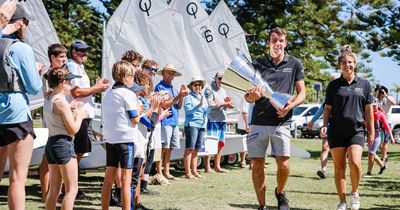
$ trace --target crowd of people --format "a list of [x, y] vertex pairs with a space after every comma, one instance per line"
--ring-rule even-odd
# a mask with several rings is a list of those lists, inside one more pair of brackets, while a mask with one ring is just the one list
[[[90, 48], [83, 40], [76, 40], [67, 48], [57, 43], [48, 46], [49, 70], [44, 70], [42, 65], [36, 65], [32, 48], [23, 41], [24, 34], [32, 18], [21, 5], [11, 1], [5, 1], [0, 8], [0, 26], [3, 37], [0, 41], [0, 54], [7, 58], [7, 66], [2, 59], [3, 72], [14, 72], [18, 79], [5, 81], [10, 75], [2, 74], [0, 89], [0, 176], [8, 157], [10, 165], [8, 196], [9, 209], [25, 209], [25, 184], [35, 136], [27, 94], [36, 95], [42, 87], [44, 93], [43, 126], [48, 128], [49, 136], [39, 171], [43, 200], [47, 209], [56, 209], [58, 201], [63, 209], [73, 209], [75, 199], [84, 198], [86, 194], [78, 188], [79, 162], [85, 153], [90, 153], [95, 136], [92, 127], [94, 113], [93, 94], [102, 93], [103, 137], [106, 143], [106, 168], [101, 193], [101, 209], [108, 209], [110, 205], [117, 205], [127, 209], [147, 209], [140, 201], [140, 194], [156, 195], [160, 193], [148, 189], [152, 164], [156, 164], [156, 176], [160, 184], [168, 184], [177, 179], [170, 173], [171, 155], [174, 149], [185, 148], [183, 158], [186, 178], [191, 180], [204, 178], [197, 168], [198, 153], [204, 146], [206, 135], [218, 138], [218, 147], [212, 168], [210, 155], [205, 158], [205, 173], [228, 173], [220, 165], [227, 127], [227, 110], [236, 107], [222, 86], [223, 72], [216, 73], [210, 85], [200, 75], [194, 76], [188, 84], [182, 84], [177, 88], [173, 86], [173, 78], [185, 75], [172, 64], [167, 64], [161, 69], [155, 60], [144, 60], [141, 54], [132, 50], [127, 51], [111, 66], [113, 85], [107, 78], [98, 78], [92, 86], [84, 67]], [[341, 74], [333, 75], [326, 91], [326, 98], [319, 112], [307, 126], [312, 127], [313, 122], [323, 114], [321, 168], [316, 174], [323, 179], [327, 176], [326, 164], [329, 150], [333, 159], [335, 183], [339, 199], [338, 210], [347, 209], [346, 194], [346, 160], [349, 164], [351, 185], [351, 209], [359, 209], [361, 204], [358, 186], [362, 175], [361, 158], [365, 140], [368, 146], [368, 169], [365, 176], [370, 176], [375, 160], [379, 166], [381, 175], [386, 168], [387, 154], [387, 143], [394, 140], [387, 121], [390, 116], [390, 107], [395, 103], [385, 87], [376, 87], [374, 98], [370, 82], [356, 75], [357, 56], [351, 50], [351, 46], [345, 45], [338, 58]], [[290, 173], [290, 121], [293, 109], [302, 103], [306, 97], [303, 66], [300, 60], [285, 52], [287, 32], [281, 28], [273, 28], [266, 42], [270, 54], [254, 59], [253, 64], [255, 69], [274, 91], [292, 95], [295, 90], [297, 94], [281, 109], [276, 109], [265, 95], [263, 87], [259, 86], [247, 90], [240, 105], [238, 133], [247, 135], [248, 156], [251, 160], [252, 179], [260, 210], [266, 209], [265, 159], [267, 147], [271, 146], [271, 154], [275, 159], [277, 167], [275, 195], [280, 210], [289, 209], [289, 200], [284, 190]], [[185, 115], [184, 127], [185, 145], [180, 145], [179, 109], [183, 109]], [[240, 156], [240, 167], [247, 168], [244, 151]], [[153, 84], [155, 75], [163, 77], [157, 85]], [[379, 147], [383, 155], [382, 160], [375, 154]], [[162, 148], [158, 156], [156, 148]]]

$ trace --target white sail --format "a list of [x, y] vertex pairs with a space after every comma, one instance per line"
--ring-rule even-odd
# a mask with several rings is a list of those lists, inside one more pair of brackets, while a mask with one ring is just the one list
[[193, 74], [200, 74], [198, 68], [194, 66], [193, 58], [188, 44], [183, 26], [182, 18], [179, 14], [175, 14], [169, 9], [168, 4], [164, 1], [123, 0], [112, 16], [107, 24], [103, 42], [103, 76], [111, 80], [111, 69], [114, 62], [120, 59], [123, 53], [128, 50], [134, 50], [138, 52], [148, 59], [152, 59], [158, 61], [160, 68], [167, 63], [173, 63], [177, 69], [183, 73], [183, 77], [177, 77], [174, 81], [175, 85], [187, 84]]
[[228, 52], [231, 60], [235, 57], [241, 54], [245, 54], [247, 58], [251, 59], [249, 51], [247, 45], [244, 31], [241, 26], [237, 21], [235, 17], [231, 12], [224, 0], [220, 0], [220, 1], [216, 7], [212, 12], [210, 16], [210, 20], [213, 27], [217, 29], [217, 35], [221, 37], [222, 42], [221, 43]]
[[197, 0], [173, 0], [170, 4], [171, 9], [182, 15], [184, 22], [184, 26], [187, 38], [197, 62], [196, 62], [204, 77], [208, 80], [216, 74], [214, 73], [224, 71], [228, 65], [230, 60], [226, 53], [225, 49], [222, 48], [220, 37], [216, 36], [216, 32], [210, 23], [209, 16], [201, 5]]
[[[33, 48], [35, 55], [35, 60], [46, 65], [45, 69], [49, 68], [49, 60], [47, 54], [48, 46], [51, 44], [58, 43], [60, 42], [54, 27], [50, 19], [42, 1], [40, 0], [33, 1], [21, 1], [20, 4], [24, 4], [29, 13], [35, 17], [35, 20], [29, 22], [28, 29], [23, 40], [27, 43]], [[31, 109], [40, 108], [43, 104], [43, 93], [41, 92], [34, 96], [29, 94], [30, 107]], [[0, 4], [2, 4], [4, 0], [0, 0]]]

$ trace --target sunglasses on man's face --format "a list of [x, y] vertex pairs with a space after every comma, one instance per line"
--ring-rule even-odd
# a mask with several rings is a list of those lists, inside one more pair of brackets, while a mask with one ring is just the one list
[[29, 24], [29, 20], [25, 18], [22, 19], [22, 20], [25, 25], [28, 26]]

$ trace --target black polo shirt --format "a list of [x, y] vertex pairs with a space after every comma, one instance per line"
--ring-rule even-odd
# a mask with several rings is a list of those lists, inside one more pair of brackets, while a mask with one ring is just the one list
[[372, 93], [372, 89], [369, 81], [359, 77], [357, 75], [350, 85], [342, 76], [337, 79], [330, 82], [327, 88], [326, 93], [326, 104], [332, 106], [331, 112], [329, 118], [329, 129], [332, 129], [332, 133], [333, 135], [341, 133], [345, 135], [350, 134], [356, 132], [365, 130], [364, 122], [365, 120], [365, 106], [372, 103], [373, 98]]
[[[273, 91], [292, 95], [295, 87], [295, 82], [302, 80], [304, 80], [304, 69], [302, 63], [296, 58], [289, 55], [286, 52], [283, 61], [276, 65], [273, 61], [272, 57], [269, 55], [255, 59], [253, 62], [255, 69], [260, 73], [262, 78], [269, 84]], [[292, 113], [292, 109], [284, 118], [278, 118], [277, 111], [272, 105], [266, 97], [262, 97], [262, 98], [255, 102], [255, 104], [252, 115], [251, 124], [257, 125], [276, 126], [281, 125], [291, 119]]]

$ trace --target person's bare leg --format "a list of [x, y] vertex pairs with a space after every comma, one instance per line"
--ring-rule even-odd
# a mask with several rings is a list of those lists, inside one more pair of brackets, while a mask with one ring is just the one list
[[204, 159], [205, 171], [207, 173], [213, 173], [214, 171], [211, 166], [211, 157], [210, 155], [206, 155], [205, 157], [204, 155]]
[[275, 158], [277, 165], [277, 176], [276, 174], [277, 182], [277, 193], [282, 193], [283, 191], [290, 173], [289, 158], [290, 157], [278, 156]]
[[385, 139], [382, 139], [382, 143], [380, 148], [381, 154], [381, 159], [385, 162], [388, 156], [387, 153], [388, 148], [388, 144]]
[[326, 169], [328, 160], [328, 156], [330, 149], [329, 150], [329, 145], [326, 139], [323, 139], [322, 142], [322, 147], [320, 155], [321, 163], [321, 170], [326, 172]]
[[264, 206], [266, 205], [265, 200], [265, 193], [266, 189], [265, 178], [264, 168], [265, 162], [265, 158], [253, 158], [252, 161], [253, 166], [252, 169], [252, 179], [254, 188], [256, 193], [257, 199], [259, 203], [260, 206]]
[[77, 159], [75, 158], [71, 158], [71, 159], [68, 163], [61, 165], [58, 166], [65, 186], [65, 193], [62, 202], [61, 209], [66, 210], [72, 210], [74, 206], [75, 197], [76, 197], [78, 190], [78, 174]]
[[193, 176], [191, 172], [190, 165], [191, 167], [191, 162], [193, 149], [189, 149], [187, 148], [184, 153], [183, 160], [184, 164], [185, 172], [186, 177], [189, 178]]
[[331, 152], [334, 165], [335, 181], [335, 185], [337, 190], [338, 196], [341, 202], [346, 202], [346, 180], [345, 176], [346, 166], [346, 148], [344, 147], [339, 147], [331, 149]]
[[367, 173], [371, 173], [374, 163], [375, 156], [374, 154], [369, 152], [368, 155], [368, 162], [367, 169]]
[[17, 210], [21, 210], [25, 209], [25, 198], [26, 196], [25, 191], [25, 187], [28, 171], [30, 161], [32, 156], [33, 148], [33, 139], [32, 135], [28, 134], [24, 140], [19, 140], [10, 144], [6, 146], [10, 164], [9, 184], [8, 193], [8, 205], [9, 209]]
[[45, 202], [46, 198], [49, 188], [50, 177], [49, 176], [49, 169], [48, 162], [44, 154], [43, 155], [42, 160], [40, 165], [39, 168], [39, 172], [40, 182], [42, 194], [42, 202]]
[[60, 193], [62, 182], [62, 178], [60, 170], [57, 164], [50, 164], [48, 165], [49, 169], [49, 183], [50, 183], [46, 199], [45, 200], [45, 204], [46, 210], [52, 210], [56, 209], [57, 201], [58, 198]]
[[348, 158], [349, 160], [350, 176], [352, 187], [352, 193], [357, 192], [358, 192], [359, 185], [361, 177], [362, 172], [361, 161], [362, 154], [363, 148], [359, 145], [351, 145], [347, 150]]
[[5, 146], [1, 147], [0, 148], [0, 183], [2, 178], [3, 177], [6, 163], [8, 158], [7, 151], [7, 147]]
[[122, 185], [121, 180], [121, 169], [119, 166], [116, 171], [115, 179], [115, 183], [117, 187], [118, 188], [120, 189]]
[[191, 171], [193, 175], [199, 178], [203, 177], [198, 173], [197, 169], [198, 159], [198, 151], [195, 149], [194, 149], [191, 156]]
[[173, 149], [169, 148], [170, 149], [165, 149], [165, 154], [163, 158], [163, 173], [166, 178], [169, 179], [173, 178], [173, 177], [170, 173], [170, 162], [171, 154]]
[[124, 210], [130, 210], [131, 202], [131, 187], [132, 173], [132, 169], [126, 169], [122, 168], [121, 171], [121, 179], [122, 183], [121, 192], [121, 202], [123, 207], [121, 208]]
[[223, 171], [223, 170], [220, 163], [221, 161], [222, 155], [222, 151], [223, 147], [222, 145], [218, 145], [218, 149], [217, 153], [214, 157], [214, 169], [216, 172], [220, 172]]
[[380, 168], [384, 167], [385, 166], [383, 162], [379, 157], [379, 156], [375, 154], [374, 156], [374, 160]]
[[141, 165], [139, 170], [140, 170], [138, 178], [137, 185], [135, 189], [135, 193], [134, 202], [136, 207], [139, 207], [141, 198], [141, 181], [143, 176], [144, 170], [144, 166], [143, 164]]
[[115, 179], [115, 176], [117, 168], [115, 167], [113, 167], [107, 166], [106, 169], [103, 184], [101, 192], [101, 205], [103, 210], [107, 210], [109, 209], [109, 205], [111, 194], [111, 189]]
[[242, 166], [246, 165], [246, 161], [245, 156], [246, 156], [246, 152], [240, 152], [240, 165]]

